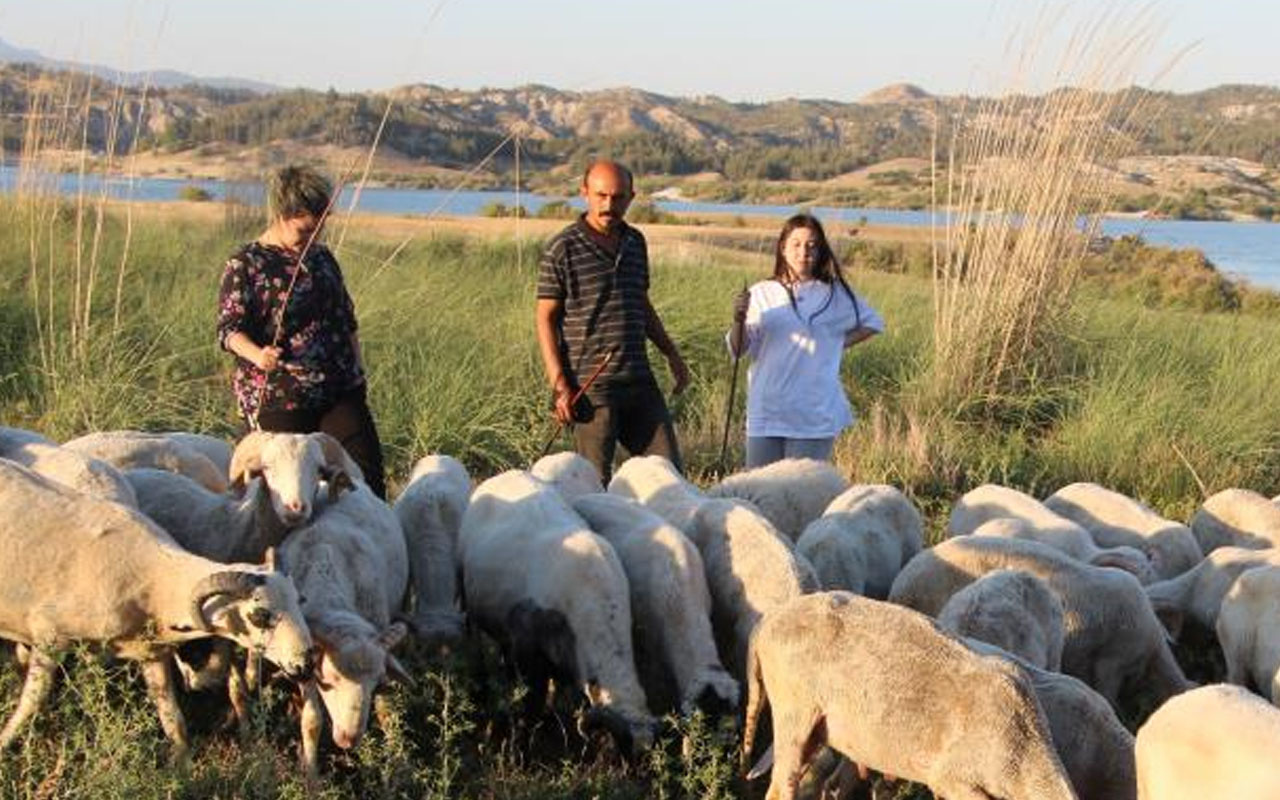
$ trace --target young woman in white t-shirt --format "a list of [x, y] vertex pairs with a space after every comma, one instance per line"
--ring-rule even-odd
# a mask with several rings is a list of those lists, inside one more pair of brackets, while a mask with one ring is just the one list
[[734, 357], [749, 356], [746, 435], [746, 467], [751, 468], [794, 456], [829, 460], [835, 437], [854, 420], [839, 374], [843, 350], [884, 330], [881, 316], [848, 286], [817, 217], [799, 213], [786, 221], [777, 240], [773, 278], [759, 282], [734, 298], [734, 324], [726, 339]]

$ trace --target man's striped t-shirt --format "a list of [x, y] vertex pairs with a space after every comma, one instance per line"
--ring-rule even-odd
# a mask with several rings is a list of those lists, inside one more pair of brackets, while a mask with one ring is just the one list
[[536, 298], [558, 300], [563, 304], [559, 348], [571, 383], [577, 388], [594, 372], [611, 350], [616, 351], [587, 394], [594, 399], [607, 397], [610, 389], [652, 377], [646, 350], [649, 276], [646, 240], [638, 230], [621, 222], [616, 252], [611, 252], [581, 219], [561, 231], [547, 245], [540, 263]]

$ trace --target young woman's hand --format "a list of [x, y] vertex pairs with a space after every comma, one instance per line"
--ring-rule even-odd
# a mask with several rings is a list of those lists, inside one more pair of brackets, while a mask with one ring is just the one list
[[733, 303], [733, 321], [738, 324], [745, 322], [749, 306], [750, 298], [750, 291], [744, 289], [735, 295]]

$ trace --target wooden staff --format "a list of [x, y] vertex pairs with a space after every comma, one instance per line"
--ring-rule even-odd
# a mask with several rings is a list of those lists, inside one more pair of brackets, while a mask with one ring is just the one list
[[[606, 353], [605, 357], [588, 378], [584, 384], [571, 397], [570, 407], [571, 411], [610, 362], [617, 350], [616, 346]], [[555, 429], [540, 452], [540, 457], [545, 456], [565, 427], [565, 423], [557, 421]]]

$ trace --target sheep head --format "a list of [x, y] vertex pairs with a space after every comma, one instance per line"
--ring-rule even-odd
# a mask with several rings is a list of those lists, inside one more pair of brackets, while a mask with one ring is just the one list
[[411, 678], [390, 651], [407, 633], [407, 625], [397, 620], [379, 632], [366, 622], [358, 631], [348, 625], [341, 634], [316, 634], [320, 645], [316, 671], [316, 685], [331, 722], [333, 741], [339, 748], [348, 749], [356, 746], [366, 729], [375, 689], [389, 677], [411, 683]]
[[230, 568], [209, 575], [196, 585], [191, 596], [191, 617], [203, 631], [229, 639], [254, 652], [259, 652], [293, 678], [305, 678], [310, 672], [312, 640], [299, 605], [299, 597], [292, 581], [282, 574], [263, 568]]
[[336, 439], [324, 433], [301, 434], [254, 431], [244, 437], [233, 452], [229, 473], [232, 488], [242, 491], [250, 478], [261, 477], [267, 487], [275, 514], [286, 527], [295, 527], [310, 520], [314, 507], [314, 501], [321, 480], [327, 480], [331, 496], [337, 494], [343, 488], [353, 488], [352, 480], [362, 478], [359, 470]]

